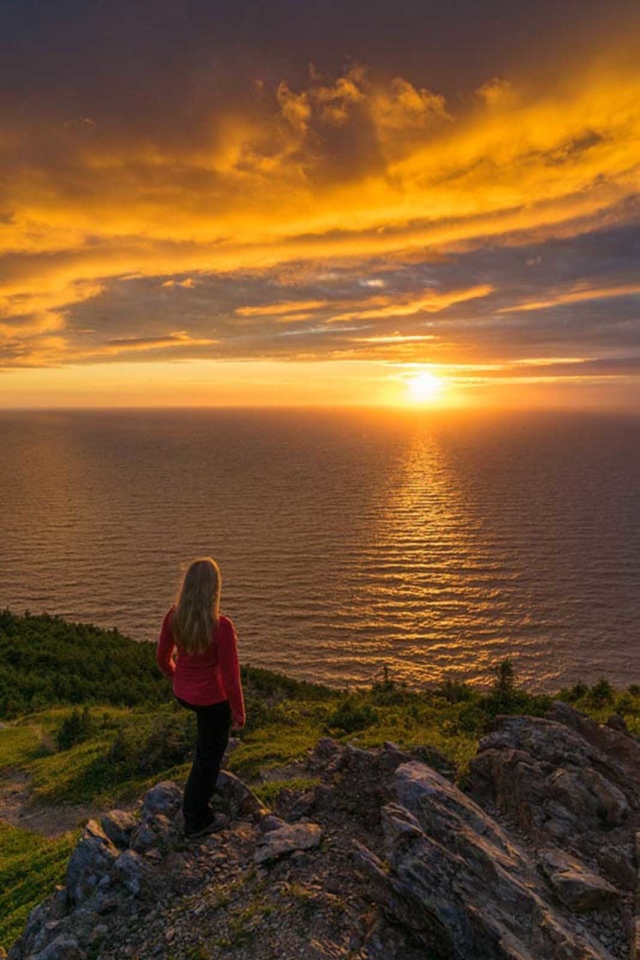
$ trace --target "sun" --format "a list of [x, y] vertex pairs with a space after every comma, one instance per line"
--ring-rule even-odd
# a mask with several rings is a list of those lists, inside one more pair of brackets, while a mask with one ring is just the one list
[[432, 402], [438, 398], [442, 390], [443, 386], [442, 380], [432, 373], [426, 372], [421, 372], [407, 381], [408, 394], [411, 401], [421, 403], [427, 403]]

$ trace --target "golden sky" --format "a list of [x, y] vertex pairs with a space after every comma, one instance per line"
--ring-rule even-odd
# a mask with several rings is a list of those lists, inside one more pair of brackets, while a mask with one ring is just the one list
[[1, 70], [4, 123], [0, 135], [0, 403], [2, 407], [215, 404], [400, 403], [425, 400], [410, 384], [427, 371], [442, 382], [426, 401], [455, 405], [636, 407], [640, 401], [640, 103], [639, 20], [632, 4], [565, 3], [561, 13], [546, 0], [531, 11], [501, 3], [452, 3], [450, 10], [354, 3], [303, 13], [295, 3], [274, 3], [270, 19], [246, 1], [233, 10], [158, 2], [99, 7], [67, 2], [28, 18], [16, 5]]

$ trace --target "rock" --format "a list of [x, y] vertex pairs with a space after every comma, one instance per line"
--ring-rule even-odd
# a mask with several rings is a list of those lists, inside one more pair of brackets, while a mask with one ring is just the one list
[[352, 854], [353, 860], [359, 872], [366, 874], [369, 878], [375, 881], [385, 881], [387, 874], [383, 862], [372, 852], [357, 840], [352, 840]]
[[92, 944], [103, 939], [108, 932], [108, 928], [106, 924], [99, 923], [92, 929], [89, 935], [88, 940], [89, 943]]
[[611, 714], [606, 721], [606, 725], [614, 729], [629, 735], [630, 731], [628, 730], [626, 722], [623, 716], [619, 714]]
[[275, 815], [270, 813], [269, 813], [259, 819], [258, 824], [258, 828], [263, 834], [280, 828], [286, 826], [286, 821]]
[[131, 836], [130, 843], [131, 849], [139, 853], [143, 853], [157, 847], [167, 848], [175, 844], [180, 836], [175, 823], [163, 814], [156, 814], [145, 817]]
[[315, 790], [308, 790], [295, 798], [289, 809], [289, 817], [293, 820], [307, 818], [313, 809], [315, 802]]
[[51, 919], [60, 919], [66, 914], [68, 905], [68, 895], [65, 887], [57, 885], [49, 902], [50, 904], [48, 914]]
[[557, 960], [612, 960], [612, 955], [592, 936], [575, 932], [551, 903], [544, 883], [527, 851], [511, 839], [504, 829], [471, 799], [433, 769], [417, 761], [402, 764], [395, 772], [397, 800], [384, 806], [382, 816], [389, 871], [372, 854], [356, 848], [355, 854], [370, 880], [374, 896], [391, 917], [437, 956], [460, 960]]
[[318, 811], [325, 810], [333, 804], [335, 795], [333, 787], [328, 784], [320, 783], [314, 789], [314, 810]]
[[125, 847], [128, 845], [130, 836], [139, 821], [131, 813], [121, 810], [115, 809], [102, 816], [101, 821], [102, 828], [111, 841], [118, 846]]
[[619, 784], [628, 783], [631, 790], [631, 797], [627, 796], [635, 810], [640, 807], [640, 799], [633, 789], [633, 784], [640, 784], [640, 741], [636, 737], [596, 721], [561, 701], [554, 701], [552, 707], [548, 713], [548, 717], [577, 732], [590, 747], [591, 755], [600, 772]]
[[573, 911], [579, 913], [594, 909], [607, 909], [619, 900], [620, 895], [618, 890], [588, 868], [576, 858], [554, 847], [547, 847], [537, 852], [541, 868], [561, 900]]
[[262, 835], [258, 840], [258, 848], [254, 856], [254, 863], [262, 863], [270, 860], [274, 860], [298, 850], [310, 849], [319, 845], [322, 835], [322, 830], [320, 826], [314, 823], [294, 823], [285, 825]]
[[404, 751], [395, 743], [391, 741], [384, 741], [381, 749], [381, 753], [385, 763], [394, 769], [402, 763], [411, 760], [411, 755]]
[[182, 792], [174, 782], [170, 781], [163, 781], [152, 788], [144, 797], [142, 812], [142, 817], [147, 817], [159, 814], [172, 818], [177, 814], [181, 807], [182, 801]]
[[326, 761], [331, 759], [337, 754], [343, 752], [344, 748], [339, 742], [329, 737], [321, 737], [311, 751], [310, 756], [319, 761]]
[[76, 938], [72, 936], [64, 935], [55, 939], [46, 947], [41, 951], [31, 956], [30, 960], [86, 960], [87, 954], [80, 946]]
[[490, 733], [481, 739], [476, 757], [471, 760], [465, 787], [472, 797], [483, 806], [508, 818], [537, 846], [561, 845], [569, 848], [589, 862], [597, 862], [609, 882], [622, 885], [631, 892], [635, 886], [628, 858], [618, 853], [607, 857], [606, 848], [627, 849], [634, 829], [640, 821], [640, 744], [624, 733], [592, 720], [558, 700], [546, 717], [504, 716], [495, 719]]
[[249, 815], [261, 817], [269, 812], [267, 807], [263, 803], [244, 782], [229, 771], [223, 770], [219, 774], [216, 786], [217, 793], [229, 807], [232, 818]]
[[[366, 947], [366, 957], [370, 960], [425, 960], [424, 951], [420, 948], [416, 949], [414, 945], [410, 944], [407, 934], [395, 925], [387, 924], [383, 918], [379, 918], [372, 928], [367, 931], [364, 940]], [[360, 944], [362, 938], [357, 938], [353, 944], [354, 952]]]
[[370, 767], [371, 763], [371, 754], [368, 750], [360, 748], [349, 742], [344, 749], [342, 760], [342, 765], [353, 768], [357, 768], [359, 766]]
[[111, 872], [115, 880], [123, 884], [129, 892], [136, 896], [143, 896], [152, 891], [153, 877], [152, 869], [135, 850], [126, 850], [116, 859]]
[[[220, 835], [175, 849], [182, 792], [168, 780], [149, 791], [136, 815], [110, 810], [100, 825], [90, 822], [70, 860], [69, 882], [30, 914], [23, 937], [11, 948], [11, 960], [61, 960], [65, 957], [181, 955], [191, 946], [192, 930], [187, 919], [200, 911], [207, 922], [221, 882], [242, 877], [252, 859], [256, 865], [255, 875], [266, 898], [298, 882], [314, 894], [308, 920], [309, 956], [335, 956], [343, 948], [370, 960], [418, 960], [425, 956], [459, 960], [621, 960], [632, 928], [636, 872], [635, 833], [640, 827], [635, 738], [614, 726], [599, 724], [560, 703], [547, 717], [498, 716], [482, 741], [462, 790], [453, 780], [452, 767], [426, 748], [425, 758], [388, 740], [380, 749], [347, 748], [326, 737], [309, 754], [308, 767], [323, 781], [311, 791], [282, 791], [275, 816], [241, 780], [224, 770], [212, 805], [232, 821]], [[326, 923], [332, 909], [343, 909], [345, 942], [333, 942]], [[253, 891], [237, 889], [230, 900], [232, 915]], [[256, 926], [269, 935], [276, 918], [265, 915]], [[231, 916], [221, 901], [219, 919], [222, 931]], [[344, 847], [356, 836], [368, 845], [354, 841], [350, 865]], [[170, 901], [187, 896], [181, 908], [167, 912]], [[272, 955], [292, 956], [283, 940]], [[311, 807], [321, 824], [307, 820]], [[354, 884], [354, 868], [366, 886]], [[316, 853], [325, 828], [322, 857]]]
[[97, 821], [90, 820], [85, 827], [81, 838], [70, 857], [66, 874], [66, 886], [69, 902], [76, 907], [92, 896], [101, 878], [107, 874], [118, 857], [119, 852]]
[[307, 764], [310, 773], [321, 772], [330, 777], [339, 767], [343, 757], [345, 749], [343, 745], [329, 737], [322, 737], [309, 754]]
[[629, 842], [616, 844], [610, 843], [600, 848], [596, 854], [597, 862], [607, 876], [611, 878], [615, 884], [626, 890], [634, 890], [637, 882], [633, 844]]

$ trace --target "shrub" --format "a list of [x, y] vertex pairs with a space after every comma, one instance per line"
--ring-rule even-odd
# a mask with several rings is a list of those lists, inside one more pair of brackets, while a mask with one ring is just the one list
[[452, 725], [454, 732], [459, 733], [463, 733], [470, 736], [480, 736], [484, 731], [489, 718], [486, 712], [479, 703], [468, 702], [461, 707], [457, 719]]
[[466, 683], [447, 678], [436, 688], [435, 693], [452, 703], [457, 703], [473, 699], [474, 693], [470, 686]]
[[507, 714], [516, 712], [522, 709], [528, 698], [526, 692], [516, 690], [512, 661], [508, 658], [503, 660], [494, 668], [495, 680], [491, 691], [483, 700], [482, 706], [491, 717], [501, 713]]
[[369, 691], [369, 698], [375, 705], [384, 706], [400, 705], [411, 701], [417, 699], [418, 695], [414, 692], [408, 689], [405, 682], [398, 683], [389, 679], [373, 683]]
[[630, 714], [634, 714], [638, 712], [638, 709], [631, 694], [628, 691], [617, 696], [616, 705], [616, 710], [620, 715]]
[[73, 746], [86, 740], [90, 737], [94, 730], [95, 725], [88, 707], [85, 706], [82, 711], [76, 708], [69, 714], [65, 717], [57, 731], [56, 738], [58, 746], [60, 750], [65, 750], [69, 749]]
[[606, 678], [600, 678], [591, 688], [588, 694], [588, 698], [592, 705], [596, 707], [605, 705], [612, 702], [614, 697], [614, 691], [609, 682]]
[[158, 773], [191, 760], [195, 738], [195, 720], [191, 713], [188, 717], [172, 716], [157, 716], [153, 721], [151, 729], [140, 731], [127, 726], [121, 727], [107, 752], [107, 761], [119, 769], [120, 774], [128, 773], [129, 775]]
[[359, 703], [354, 697], [347, 697], [328, 718], [326, 726], [328, 732], [335, 730], [345, 733], [350, 733], [365, 729], [379, 721], [378, 712], [367, 703]]

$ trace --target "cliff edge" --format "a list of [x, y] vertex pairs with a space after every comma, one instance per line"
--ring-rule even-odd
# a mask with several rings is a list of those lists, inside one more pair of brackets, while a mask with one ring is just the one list
[[113, 811], [87, 825], [70, 859], [65, 884], [30, 914], [23, 934], [10, 950], [9, 960], [119, 960], [123, 958], [181, 960], [247, 960], [344, 958], [366, 960], [624, 960], [636, 957], [637, 838], [640, 831], [640, 744], [617, 715], [601, 724], [557, 700], [544, 717], [499, 715], [480, 743], [465, 781], [458, 787], [447, 760], [430, 747], [404, 751], [391, 742], [367, 751], [323, 737], [309, 753], [302, 767], [316, 785], [301, 791], [283, 790], [273, 811], [264, 806], [243, 781], [226, 771], [221, 775], [216, 803], [221, 814], [218, 832], [187, 842], [181, 832], [181, 791], [175, 783], [164, 781], [148, 792], [134, 811]]

